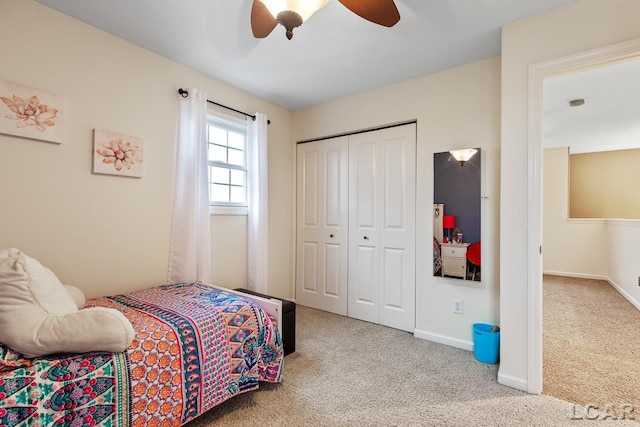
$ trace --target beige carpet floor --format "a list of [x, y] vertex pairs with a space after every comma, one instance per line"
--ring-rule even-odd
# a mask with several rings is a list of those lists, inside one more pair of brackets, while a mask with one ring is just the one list
[[[416, 338], [408, 333], [320, 311], [298, 306], [296, 352], [285, 358], [284, 377], [281, 384], [263, 384], [259, 390], [236, 396], [188, 424], [189, 427], [222, 426], [525, 426], [604, 425], [607, 421], [571, 421], [571, 417], [583, 417], [583, 411], [569, 403], [549, 396], [534, 396], [497, 384], [497, 365], [489, 365], [476, 361], [470, 352]], [[629, 421], [616, 421], [615, 426], [638, 425]]]
[[543, 282], [543, 393], [568, 401], [586, 405], [628, 404], [634, 406], [640, 420], [640, 312], [622, 296], [606, 281], [580, 279], [545, 275]]

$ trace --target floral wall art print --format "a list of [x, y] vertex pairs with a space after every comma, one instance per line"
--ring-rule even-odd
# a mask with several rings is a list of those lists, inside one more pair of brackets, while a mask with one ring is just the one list
[[135, 177], [143, 177], [143, 142], [142, 138], [109, 131], [94, 129], [93, 148], [93, 173]]
[[62, 96], [41, 90], [32, 88], [0, 79], [0, 133], [57, 143], [61, 143], [63, 138], [63, 104], [64, 100]]

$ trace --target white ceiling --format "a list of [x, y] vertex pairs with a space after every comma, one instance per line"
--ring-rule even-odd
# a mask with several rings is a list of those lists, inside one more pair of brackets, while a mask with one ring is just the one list
[[[544, 109], [543, 144], [544, 148], [569, 147], [571, 153], [578, 153], [640, 148], [640, 59], [614, 64], [604, 67], [546, 79], [544, 83]], [[585, 99], [585, 105], [578, 107], [569, 107], [569, 101], [577, 98]]]
[[400, 22], [392, 28], [385, 28], [369, 22], [352, 13], [337, 1], [332, 0], [294, 32], [294, 40], [287, 40], [280, 25], [267, 39], [254, 39], [250, 27], [251, 0], [36, 0], [41, 3], [154, 52], [290, 110], [311, 106], [326, 101], [409, 79], [500, 54], [502, 25], [573, 3], [578, 0], [395, 0], [401, 16]]
[[[96, 27], [253, 94], [289, 110], [293, 110], [405, 80], [500, 54], [501, 27], [506, 24], [569, 4], [577, 0], [395, 0], [402, 20], [393, 28], [385, 28], [369, 22], [350, 12], [336, 0], [332, 0], [294, 32], [293, 41], [286, 40], [283, 27], [278, 26], [267, 39], [253, 39], [250, 24], [251, 0], [36, 0]], [[640, 61], [629, 61], [610, 66], [547, 79], [544, 86], [544, 119], [543, 144], [545, 148], [569, 146], [572, 153], [639, 148], [640, 142]], [[584, 97], [585, 106], [569, 108], [568, 101]]]

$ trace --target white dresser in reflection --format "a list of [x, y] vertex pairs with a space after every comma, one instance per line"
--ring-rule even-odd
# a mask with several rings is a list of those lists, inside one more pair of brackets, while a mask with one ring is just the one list
[[443, 264], [443, 275], [462, 278], [466, 280], [467, 275], [466, 270], [467, 263], [466, 260], [466, 254], [469, 243], [442, 243], [441, 248], [441, 253]]

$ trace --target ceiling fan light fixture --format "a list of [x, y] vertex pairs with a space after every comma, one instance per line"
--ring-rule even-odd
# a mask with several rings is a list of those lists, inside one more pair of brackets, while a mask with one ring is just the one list
[[273, 16], [273, 17], [277, 19], [279, 14], [284, 11], [291, 11], [297, 13], [301, 18], [303, 22], [305, 21], [317, 11], [326, 5], [329, 0], [260, 0], [266, 7]]
[[291, 40], [293, 36], [293, 29], [299, 27], [303, 22], [301, 17], [297, 12], [286, 10], [279, 13], [278, 14], [276, 19], [281, 25], [285, 27], [286, 31], [286, 35], [287, 39]]
[[[266, 38], [275, 28], [279, 24], [285, 27], [287, 39], [291, 40], [293, 36], [293, 30], [300, 26], [316, 12], [327, 4], [328, 0], [253, 0], [251, 11], [251, 28], [255, 38]], [[386, 27], [391, 27], [400, 21], [400, 15], [396, 6], [394, 0], [338, 0], [342, 5], [357, 15], [373, 23]]]
[[293, 29], [298, 27], [317, 11], [326, 5], [329, 0], [260, 0], [264, 5], [272, 16], [282, 25], [286, 28], [286, 35], [289, 40], [293, 37]]

